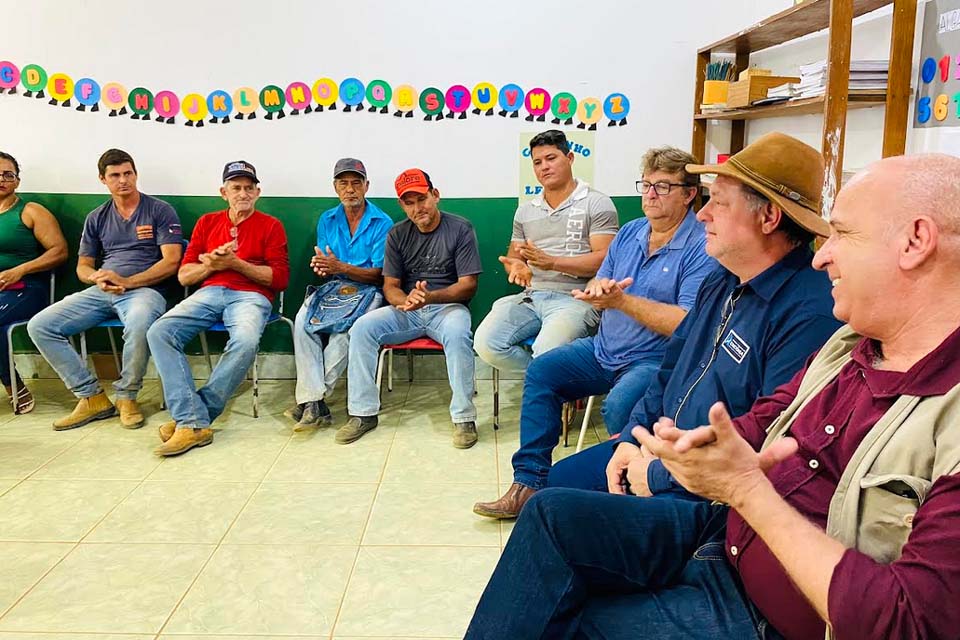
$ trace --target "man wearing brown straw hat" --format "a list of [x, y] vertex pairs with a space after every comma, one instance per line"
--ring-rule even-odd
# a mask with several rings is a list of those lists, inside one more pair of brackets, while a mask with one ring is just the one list
[[957, 415], [960, 398], [960, 289], [955, 285], [960, 256], [960, 158], [937, 154], [885, 158], [859, 173], [841, 191], [831, 214], [831, 234], [812, 262], [831, 279], [834, 315], [845, 323], [789, 382], [755, 403], [748, 413], [732, 421], [722, 402], [715, 403], [701, 427], [679, 429], [670, 418], [660, 418], [651, 430], [635, 427], [634, 434], [691, 491], [711, 502], [631, 498], [551, 488], [529, 501], [478, 608], [466, 637], [515, 638], [787, 638], [956, 638], [960, 610], [944, 605], [960, 595], [960, 567], [956, 552], [960, 539], [960, 432]]

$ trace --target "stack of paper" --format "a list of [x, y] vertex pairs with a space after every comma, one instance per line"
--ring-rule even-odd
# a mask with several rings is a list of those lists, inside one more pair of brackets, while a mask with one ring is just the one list
[[[886, 90], [887, 84], [889, 60], [854, 60], [850, 62], [849, 91], [878, 90]], [[819, 96], [825, 94], [827, 60], [823, 60], [801, 66], [800, 71], [801, 82], [795, 86], [797, 98], [805, 98]]]
[[767, 90], [767, 97], [771, 98], [776, 97], [781, 97], [792, 98], [797, 96], [800, 92], [797, 84], [787, 83]]

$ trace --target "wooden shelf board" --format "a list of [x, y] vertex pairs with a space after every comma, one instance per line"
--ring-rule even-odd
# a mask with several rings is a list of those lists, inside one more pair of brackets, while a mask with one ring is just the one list
[[[823, 113], [824, 96], [793, 100], [778, 104], [708, 113], [699, 113], [694, 116], [694, 120], [747, 120], [776, 117]], [[863, 93], [851, 93], [848, 97], [847, 110], [885, 105], [886, 97], [885, 92], [865, 92]]]
[[[796, 5], [759, 22], [738, 33], [700, 49], [699, 53], [735, 53], [756, 52], [828, 28], [830, 13], [830, 0], [805, 0], [802, 4]], [[853, 0], [853, 16], [857, 17], [875, 10], [892, 2], [892, 0]]]

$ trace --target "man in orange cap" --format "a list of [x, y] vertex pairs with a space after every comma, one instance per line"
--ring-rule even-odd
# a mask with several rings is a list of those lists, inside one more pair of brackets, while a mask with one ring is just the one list
[[348, 422], [337, 431], [335, 441], [341, 444], [352, 443], [377, 426], [380, 401], [376, 375], [379, 348], [383, 345], [400, 343], [427, 336], [443, 345], [452, 395], [450, 414], [454, 424], [453, 445], [458, 448], [470, 448], [477, 442], [476, 409], [473, 402], [474, 382], [474, 361], [470, 314], [467, 305], [476, 292], [478, 277], [482, 269], [475, 232], [470, 221], [439, 210], [440, 194], [426, 172], [415, 168], [404, 171], [395, 181], [395, 190], [407, 219], [393, 226], [387, 236], [383, 265], [383, 295], [389, 305], [368, 313], [359, 319], [350, 330], [348, 381]]

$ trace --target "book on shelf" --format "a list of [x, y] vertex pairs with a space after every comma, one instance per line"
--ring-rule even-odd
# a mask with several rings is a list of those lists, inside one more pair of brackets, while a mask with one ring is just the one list
[[[887, 72], [889, 67], [889, 60], [851, 60], [849, 66], [850, 72]], [[827, 60], [823, 59], [818, 61], [799, 66], [801, 76], [825, 72], [827, 65]]]

